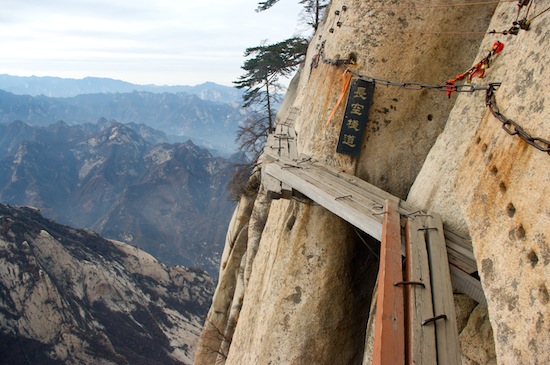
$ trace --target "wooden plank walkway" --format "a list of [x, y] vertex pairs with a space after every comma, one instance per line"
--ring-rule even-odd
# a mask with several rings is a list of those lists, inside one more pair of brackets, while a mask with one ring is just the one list
[[[401, 226], [405, 227], [407, 218], [429, 216], [427, 212], [420, 212], [409, 204], [354, 176], [336, 171], [313, 161], [306, 156], [298, 156], [296, 148], [296, 133], [289, 125], [279, 125], [274, 134], [269, 136], [264, 151], [264, 160], [262, 164], [262, 182], [265, 188], [277, 197], [290, 197], [294, 190], [299, 192], [321, 205], [379, 241], [382, 239], [382, 225], [384, 204], [386, 200], [398, 200], [397, 210], [401, 216]], [[470, 244], [448, 228], [440, 228], [445, 240], [452, 281], [455, 288], [479, 302], [485, 304], [486, 302], [480, 282], [470, 275], [478, 270]], [[405, 254], [405, 245], [403, 240], [402, 253]]]
[[404, 229], [406, 254], [404, 267], [401, 261], [401, 237], [400, 216], [396, 211], [397, 201], [387, 201], [384, 212], [378, 283], [374, 338], [373, 365], [399, 364], [414, 365], [461, 365], [461, 356], [455, 310], [442, 223], [440, 217], [433, 213], [426, 216], [407, 218]]

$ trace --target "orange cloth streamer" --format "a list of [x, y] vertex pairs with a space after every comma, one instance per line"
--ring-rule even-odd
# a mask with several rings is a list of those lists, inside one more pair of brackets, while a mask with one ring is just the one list
[[342, 75], [343, 79], [343, 86], [342, 91], [338, 99], [336, 104], [333, 109], [326, 123], [325, 127], [328, 127], [337, 110], [341, 103], [350, 85], [353, 74], [347, 69], [346, 69]]

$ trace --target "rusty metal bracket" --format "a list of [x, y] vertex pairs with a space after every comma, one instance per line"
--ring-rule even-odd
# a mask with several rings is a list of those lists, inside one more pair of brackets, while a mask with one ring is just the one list
[[447, 316], [445, 314], [441, 314], [443, 315], [440, 315], [427, 319], [421, 321], [421, 326], [423, 326], [427, 324], [432, 323], [438, 320], [443, 319], [447, 320]]

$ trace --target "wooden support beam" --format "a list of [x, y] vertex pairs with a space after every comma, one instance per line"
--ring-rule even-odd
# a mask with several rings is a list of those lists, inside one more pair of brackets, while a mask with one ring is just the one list
[[405, 360], [404, 317], [404, 288], [393, 284], [403, 281], [402, 268], [400, 215], [397, 210], [398, 202], [394, 200], [388, 200], [385, 205], [384, 214], [382, 240], [381, 244], [377, 302], [375, 322], [375, 336], [374, 340], [373, 365], [403, 365]]
[[287, 125], [279, 125], [275, 127], [275, 132], [268, 135], [265, 146], [264, 152], [268, 157], [269, 160], [276, 160], [287, 161], [289, 162], [298, 160], [298, 156], [296, 144], [296, 140], [297, 136], [294, 128]]
[[406, 250], [405, 283], [406, 339], [406, 365], [437, 365], [437, 358], [434, 326], [422, 326], [422, 320], [435, 317], [432, 302], [432, 292], [428, 259], [424, 231], [423, 232], [425, 218], [407, 218], [405, 229]]
[[278, 113], [277, 112], [276, 122], [277, 126], [281, 125], [290, 126], [294, 125], [297, 117], [299, 115], [300, 109], [301, 108], [295, 107], [292, 107], [288, 108], [287, 112], [284, 118]]

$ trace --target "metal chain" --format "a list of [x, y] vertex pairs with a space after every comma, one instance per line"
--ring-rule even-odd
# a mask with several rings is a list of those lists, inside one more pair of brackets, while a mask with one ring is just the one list
[[520, 125], [514, 121], [505, 117], [500, 111], [497, 105], [494, 92], [502, 83], [489, 83], [488, 86], [482, 87], [469, 84], [460, 84], [456, 85], [452, 84], [435, 85], [425, 84], [417, 82], [398, 82], [367, 76], [361, 75], [354, 71], [348, 68], [347, 71], [360, 78], [381, 85], [399, 87], [410, 90], [416, 90], [429, 89], [446, 92], [467, 92], [471, 93], [477, 91], [486, 91], [486, 105], [490, 110], [494, 117], [498, 119], [502, 124], [502, 128], [510, 135], [516, 135], [527, 143], [540, 151], [550, 154], [550, 140], [539, 137], [534, 137], [530, 134]]
[[378, 85], [399, 87], [410, 90], [415, 90], [430, 89], [445, 92], [464, 92], [487, 91], [489, 87], [487, 86], [484, 87], [471, 84], [459, 84], [455, 85], [445, 84], [435, 85], [425, 84], [418, 82], [396, 82], [388, 80], [378, 78], [370, 76], [361, 75], [354, 71], [350, 69], [348, 69], [349, 72], [362, 79], [373, 82]]
[[530, 145], [543, 152], [550, 154], [550, 141], [539, 137], [534, 137], [526, 131], [524, 128], [514, 121], [505, 117], [500, 111], [496, 104], [495, 91], [501, 84], [492, 83], [487, 87], [486, 98], [486, 105], [489, 109], [494, 117], [498, 119], [502, 124], [502, 128], [510, 135], [516, 135]]

